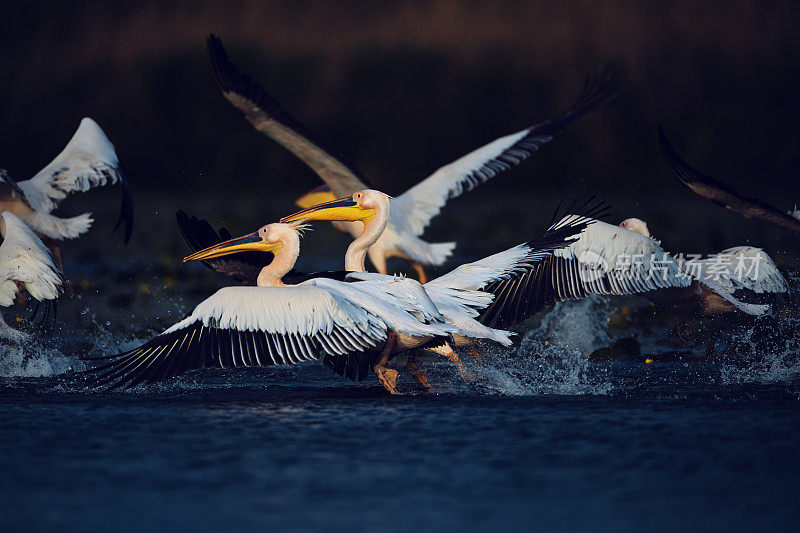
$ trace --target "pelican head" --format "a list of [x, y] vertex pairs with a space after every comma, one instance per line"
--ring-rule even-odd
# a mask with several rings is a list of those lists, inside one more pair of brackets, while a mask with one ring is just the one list
[[331, 191], [330, 187], [326, 183], [313, 189], [295, 200], [295, 204], [302, 209], [306, 209], [326, 202], [334, 201], [336, 197]]
[[228, 240], [199, 251], [184, 258], [183, 262], [195, 260], [205, 260], [247, 251], [270, 252], [277, 256], [283, 250], [285, 243], [299, 241], [300, 232], [305, 229], [305, 225], [298, 223], [289, 224], [283, 223], [273, 223], [264, 226], [254, 233]]
[[389, 196], [377, 190], [365, 189], [348, 196], [313, 206], [282, 218], [280, 222], [290, 222], [304, 220], [351, 221], [349, 222], [361, 221], [366, 225], [375, 217], [377, 210], [382, 208], [388, 214], [389, 204]]
[[629, 218], [623, 221], [618, 225], [621, 227], [641, 234], [645, 236], [650, 237], [651, 235], [648, 228], [646, 223], [642, 220], [637, 218]]

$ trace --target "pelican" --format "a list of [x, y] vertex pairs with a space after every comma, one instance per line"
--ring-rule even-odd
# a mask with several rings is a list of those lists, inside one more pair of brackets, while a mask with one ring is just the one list
[[[387, 274], [387, 259], [396, 257], [409, 261], [423, 284], [427, 279], [423, 265], [442, 265], [456, 247], [454, 242], [430, 243], [420, 238], [431, 219], [439, 213], [449, 199], [454, 198], [510, 168], [517, 166], [554, 137], [566, 126], [614, 97], [608, 73], [604, 72], [593, 79], [587, 79], [579, 96], [569, 109], [553, 119], [497, 139], [441, 168], [407, 191], [392, 199], [392, 217], [385, 231], [368, 253], [370, 260], [379, 273]], [[220, 40], [212, 34], [207, 42], [213, 73], [223, 94], [257, 130], [269, 136], [290, 151], [314, 171], [325, 182], [325, 186], [301, 197], [298, 202], [302, 208], [369, 188], [369, 182], [357, 168], [340, 156], [284, 109], [277, 101], [246, 75], [241, 74], [230, 60]], [[362, 224], [337, 221], [334, 226], [356, 238], [361, 232]]]
[[668, 141], [663, 129], [658, 126], [658, 136], [663, 156], [670, 171], [677, 179], [696, 194], [709, 200], [727, 209], [740, 214], [748, 218], [759, 218], [800, 236], [800, 213], [795, 209], [785, 213], [771, 205], [759, 200], [742, 196], [725, 184], [703, 174], [686, 163], [677, 153]]
[[111, 357], [110, 361], [92, 371], [98, 373], [97, 385], [129, 386], [166, 380], [188, 371], [204, 367], [227, 368], [295, 364], [305, 361], [324, 359], [339, 372], [351, 379], [363, 380], [371, 368], [386, 389], [395, 393], [393, 372], [385, 364], [396, 354], [449, 337], [456, 329], [445, 323], [437, 309], [415, 281], [396, 278], [396, 289], [406, 296], [401, 306], [373, 294], [363, 282], [350, 283], [322, 277], [315, 277], [294, 285], [284, 284], [284, 277], [291, 271], [300, 251], [300, 224], [273, 223], [263, 226], [256, 232], [220, 243], [186, 257], [183, 262], [195, 260], [212, 261], [228, 255], [252, 252], [270, 253], [273, 260], [257, 272], [255, 286], [224, 287], [198, 305], [190, 315], [140, 347]]
[[[4, 239], [0, 247], [0, 306], [5, 307], [11, 306], [22, 287], [39, 302], [48, 303], [56, 299], [63, 293], [64, 279], [54, 261], [52, 254], [31, 229], [19, 218], [11, 212], [6, 211], [0, 214], [0, 233]], [[26, 339], [30, 335], [9, 326], [0, 313], [0, 337], [12, 341], [18, 342]]]
[[[578, 226], [579, 231], [566, 237], [565, 245], [546, 248], [541, 241], [528, 250], [522, 245], [459, 268], [427, 283], [425, 288], [434, 303], [442, 309], [437, 290], [460, 291], [476, 291], [493, 295], [488, 305], [479, 306], [472, 304], [473, 309], [480, 310], [479, 323], [492, 328], [507, 328], [560, 301], [587, 297], [593, 294], [610, 295], [641, 295], [684, 316], [693, 314], [712, 315], [737, 311], [759, 316], [769, 311], [770, 306], [742, 302], [733, 293], [740, 289], [758, 293], [788, 293], [788, 285], [768, 256], [759, 249], [743, 247], [722, 251], [734, 257], [728, 259], [728, 269], [713, 267], [714, 257], [704, 261], [699, 269], [668, 254], [650, 234], [645, 222], [631, 217], [616, 226], [582, 215], [571, 214], [550, 228]], [[363, 272], [365, 247], [376, 240], [376, 234], [387, 217], [388, 202], [376, 210], [375, 198], [386, 194], [365, 190], [344, 198], [302, 210], [280, 220], [287, 222], [302, 220], [364, 221], [364, 231], [348, 248], [345, 258], [345, 270]], [[743, 275], [736, 267], [745, 257], [758, 257], [763, 264], [761, 270]], [[536, 257], [528, 256], [532, 249]]]
[[122, 205], [114, 231], [124, 223], [124, 240], [128, 242], [132, 233], [133, 209], [129, 187], [112, 144], [95, 121], [88, 117], [82, 119], [78, 128], [64, 149], [45, 167], [29, 180], [15, 181], [4, 171], [0, 171], [0, 210], [13, 213], [27, 224], [39, 235], [52, 245], [60, 263], [60, 248], [54, 244], [63, 240], [76, 238], [90, 229], [93, 220], [89, 212], [71, 218], [62, 218], [51, 214], [69, 194], [88, 191], [93, 188], [118, 183], [122, 184]]

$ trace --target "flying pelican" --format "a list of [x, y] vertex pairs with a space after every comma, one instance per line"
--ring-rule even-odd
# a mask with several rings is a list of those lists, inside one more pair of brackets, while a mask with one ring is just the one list
[[[427, 279], [422, 265], [441, 265], [453, 251], [455, 242], [430, 243], [420, 238], [430, 221], [448, 201], [520, 163], [559, 133], [566, 126], [614, 97], [609, 74], [605, 72], [593, 79], [587, 79], [578, 98], [568, 110], [553, 119], [500, 138], [439, 169], [427, 178], [392, 200], [392, 217], [386, 230], [369, 252], [369, 257], [378, 272], [387, 274], [387, 258], [396, 257], [409, 261], [423, 284]], [[314, 171], [325, 183], [327, 188], [318, 189], [298, 200], [302, 208], [311, 207], [311, 203], [334, 199], [369, 188], [369, 182], [359, 170], [340, 156], [284, 109], [277, 101], [246, 75], [241, 74], [230, 60], [220, 40], [212, 34], [207, 42], [213, 73], [223, 94], [257, 130], [269, 136], [290, 151]], [[361, 224], [338, 221], [335, 226], [355, 238], [361, 233]]]
[[256, 232], [220, 243], [186, 257], [184, 261], [199, 260], [210, 261], [232, 254], [266, 251], [274, 256], [271, 262], [259, 270], [254, 287], [225, 287], [198, 305], [189, 316], [138, 348], [110, 357], [110, 361], [92, 371], [99, 374], [97, 385], [129, 386], [166, 380], [188, 371], [205, 367], [225, 368], [292, 364], [326, 358], [332, 360], [331, 364], [350, 379], [363, 380], [371, 368], [388, 391], [396, 392], [387, 375], [392, 373], [385, 365], [393, 355], [439, 339], [447, 339], [456, 328], [444, 322], [437, 309], [415, 281], [396, 278], [397, 288], [407, 296], [401, 307], [378, 297], [363, 288], [364, 282], [349, 283], [321, 277], [313, 278], [295, 285], [286, 285], [283, 279], [291, 270], [299, 254], [300, 224], [273, 223], [262, 227]]
[[[6, 171], [0, 171], [0, 210], [14, 213], [50, 244], [67, 239], [73, 239], [88, 231], [93, 221], [90, 212], [69, 218], [61, 218], [51, 214], [69, 194], [88, 191], [93, 188], [118, 183], [122, 184], [122, 200], [120, 213], [114, 231], [124, 223], [124, 237], [126, 244], [131, 237], [133, 218], [133, 207], [129, 187], [112, 144], [96, 122], [88, 118], [83, 118], [77, 130], [64, 149], [45, 167], [32, 178], [24, 181], [13, 181]], [[58, 246], [53, 246], [54, 251], [60, 262], [60, 250]]]
[[[54, 261], [52, 254], [31, 229], [19, 218], [11, 212], [6, 211], [0, 214], [0, 233], [4, 239], [0, 247], [0, 306], [7, 307], [12, 305], [20, 289], [24, 287], [30, 295], [38, 301], [48, 303], [63, 294], [64, 279]], [[22, 341], [30, 335], [8, 326], [0, 313], [0, 337], [12, 341]]]
[[[732, 294], [738, 289], [745, 288], [757, 293], [773, 293], [788, 292], [788, 286], [768, 256], [758, 249], [742, 248], [726, 250], [735, 256], [729, 263], [728, 274], [717, 280], [721, 268], [712, 268], [713, 257], [700, 270], [675, 258], [662, 249], [659, 242], [652, 238], [644, 221], [631, 218], [616, 226], [594, 219], [589, 224], [582, 220], [580, 232], [567, 237], [566, 245], [545, 249], [540, 242], [533, 249], [537, 257], [529, 258], [530, 249], [517, 247], [459, 268], [427, 283], [424, 287], [435, 304], [441, 308], [436, 289], [455, 291], [478, 291], [493, 295], [489, 305], [471, 307], [481, 311], [477, 321], [491, 328], [508, 328], [561, 301], [587, 297], [593, 294], [610, 295], [641, 295], [684, 316], [696, 313], [710, 315], [739, 311], [758, 316], [769, 311], [770, 306], [742, 302]], [[375, 210], [376, 191], [369, 190], [303, 210], [280, 220], [287, 222], [302, 220], [365, 221], [364, 231], [348, 248], [345, 258], [345, 270], [363, 272], [365, 251], [388, 216], [389, 203]], [[757, 255], [763, 263], [761, 270], [750, 273], [750, 278], [739, 276], [732, 262]], [[569, 214], [553, 227], [568, 227], [581, 217]]]
[[663, 156], [670, 171], [677, 179], [696, 194], [741, 215], [747, 218], [759, 218], [800, 236], [800, 211], [795, 210], [785, 213], [771, 205], [756, 199], [744, 197], [723, 183], [703, 174], [686, 163], [677, 153], [668, 141], [663, 129], [658, 126], [658, 136]]

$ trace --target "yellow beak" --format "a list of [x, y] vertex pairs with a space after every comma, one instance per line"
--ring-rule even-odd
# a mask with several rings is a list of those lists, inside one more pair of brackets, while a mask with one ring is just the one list
[[306, 209], [317, 205], [323, 203], [332, 201], [336, 199], [336, 197], [327, 185], [322, 185], [317, 187], [295, 200], [295, 204], [302, 209]]
[[361, 221], [366, 224], [373, 219], [376, 213], [374, 209], [365, 209], [359, 206], [352, 196], [348, 196], [339, 199], [317, 205], [297, 212], [281, 219], [280, 222], [285, 223], [303, 220], [352, 221]]
[[271, 252], [277, 255], [282, 250], [283, 246], [282, 242], [272, 243], [268, 243], [256, 232], [244, 236], [225, 241], [197, 252], [186, 257], [181, 261], [186, 262], [194, 260], [205, 260], [247, 251]]

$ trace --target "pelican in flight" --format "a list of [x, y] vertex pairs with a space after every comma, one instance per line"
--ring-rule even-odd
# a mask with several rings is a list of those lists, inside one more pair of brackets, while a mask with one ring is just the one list
[[[10, 307], [18, 294], [23, 287], [37, 302], [51, 303], [63, 293], [64, 279], [50, 251], [24, 222], [11, 212], [6, 211], [0, 214], [0, 233], [4, 239], [0, 247], [0, 307]], [[0, 313], [0, 338], [18, 342], [26, 339], [29, 335], [7, 325]]]
[[186, 257], [184, 261], [199, 260], [211, 262], [228, 255], [253, 252], [270, 253], [273, 259], [257, 271], [255, 286], [225, 287], [198, 305], [189, 316], [138, 348], [111, 357], [109, 362], [91, 371], [98, 373], [97, 385], [126, 386], [162, 381], [201, 367], [226, 368], [283, 365], [325, 359], [351, 379], [363, 380], [371, 368], [389, 392], [396, 392], [386, 375], [390, 371], [385, 365], [395, 354], [449, 337], [456, 329], [445, 321], [417, 282], [396, 278], [397, 290], [407, 295], [402, 307], [373, 294], [365, 282], [346, 282], [326, 277], [312, 277], [300, 283], [288, 285], [283, 279], [292, 269], [299, 254], [300, 224], [273, 223], [262, 227], [256, 232], [220, 243]]
[[711, 201], [727, 209], [740, 214], [748, 218], [759, 218], [800, 236], [800, 211], [792, 210], [787, 213], [783, 212], [771, 205], [759, 200], [742, 196], [724, 183], [703, 174], [686, 163], [677, 153], [668, 141], [663, 129], [658, 126], [658, 136], [663, 156], [671, 173], [694, 193]]
[[[12, 180], [6, 171], [0, 171], [0, 210], [14, 213], [50, 244], [67, 239], [73, 239], [88, 231], [93, 221], [90, 212], [68, 218], [62, 218], [51, 214], [69, 194], [88, 191], [93, 188], [118, 183], [122, 184], [122, 204], [115, 230], [125, 223], [124, 236], [126, 244], [131, 236], [133, 217], [132, 199], [127, 181], [123, 173], [113, 146], [97, 123], [90, 118], [83, 118], [77, 130], [64, 149], [49, 164], [28, 180], [18, 181]], [[54, 246], [54, 251], [60, 262], [60, 251], [58, 246]]]
[[[431, 219], [439, 213], [449, 199], [454, 198], [510, 168], [517, 166], [571, 123], [614, 97], [609, 74], [605, 72], [593, 79], [587, 79], [579, 96], [569, 109], [553, 119], [497, 139], [443, 167], [404, 193], [392, 199], [391, 219], [386, 229], [368, 253], [370, 260], [379, 273], [387, 274], [387, 259], [397, 257], [409, 261], [423, 284], [427, 280], [423, 265], [442, 265], [454, 250], [455, 242], [430, 243], [420, 238]], [[206, 42], [214, 76], [223, 94], [257, 130], [271, 137], [307, 165], [325, 182], [325, 186], [301, 197], [298, 204], [303, 208], [370, 188], [367, 178], [353, 165], [340, 156], [287, 111], [257, 83], [241, 73], [229, 59], [221, 41], [212, 34]], [[361, 233], [362, 224], [337, 221], [335, 226], [355, 238]]]
[[[788, 285], [771, 260], [762, 250], [749, 247], [732, 248], [700, 262], [700, 267], [674, 257], [663, 250], [659, 242], [652, 238], [645, 223], [633, 217], [616, 226], [594, 219], [582, 225], [579, 234], [567, 236], [565, 245], [546, 249], [540, 241], [534, 248], [535, 258], [530, 257], [531, 249], [513, 248], [477, 262], [466, 264], [424, 285], [434, 304], [441, 307], [436, 289], [478, 291], [492, 295], [491, 303], [480, 308], [478, 322], [490, 328], [507, 328], [560, 301], [587, 297], [593, 294], [608, 295], [641, 295], [684, 316], [695, 314], [713, 315], [740, 311], [757, 317], [769, 311], [770, 306], [743, 302], [733, 295], [736, 291], [773, 294], [789, 292]], [[345, 258], [345, 270], [364, 272], [364, 250], [372, 243], [388, 215], [389, 202], [376, 209], [376, 198], [387, 196], [377, 191], [359, 191], [354, 195], [303, 210], [280, 220], [284, 222], [315, 220], [363, 221], [366, 227], [348, 248]], [[569, 215], [557, 223], [563, 227], [575, 221], [576, 215]], [[753, 262], [760, 262], [759, 268], [751, 268]]]

